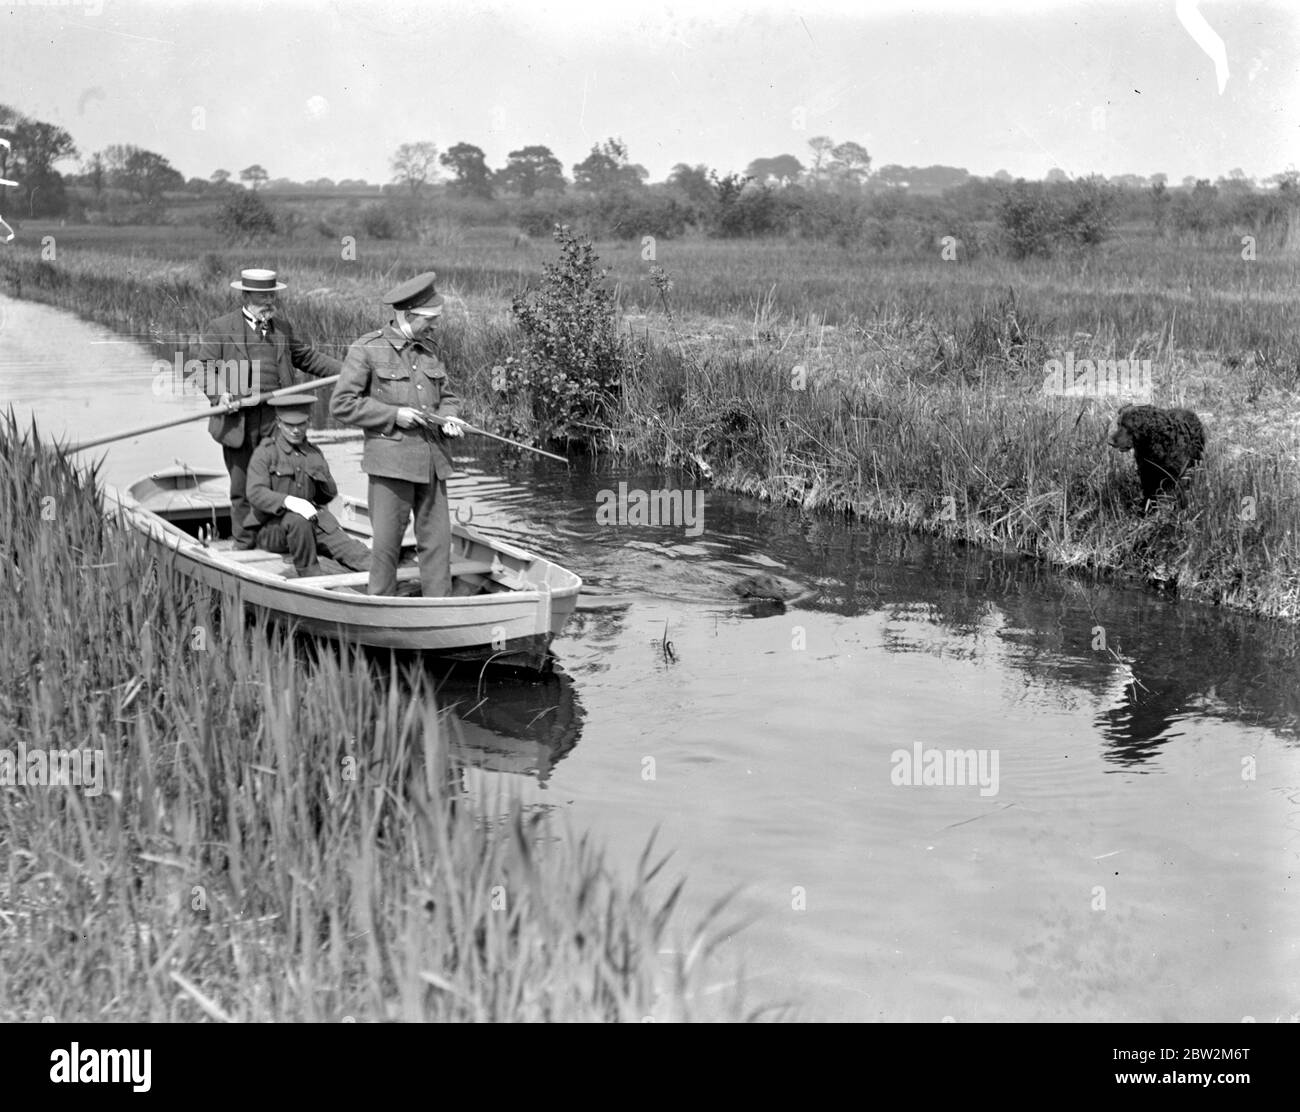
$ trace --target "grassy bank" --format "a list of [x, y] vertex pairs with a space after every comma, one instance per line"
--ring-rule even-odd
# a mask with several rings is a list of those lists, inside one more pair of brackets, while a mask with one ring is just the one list
[[[0, 1020], [70, 1020], [622, 1020], [739, 1017], [745, 1006], [736, 992], [697, 997], [715, 936], [704, 928], [680, 938], [674, 911], [680, 889], [666, 886], [648, 849], [634, 877], [616, 878], [595, 847], [509, 799], [478, 813], [460, 796], [447, 730], [421, 675], [375, 675], [358, 659], [324, 653], [311, 656], [160, 566], [138, 537], [104, 523], [88, 478], [10, 422], [0, 425], [0, 849]], [[86, 759], [70, 771], [75, 786], [54, 785], [49, 771], [74, 751]]]
[[[873, 258], [851, 250], [760, 242], [672, 241], [658, 246], [673, 287], [661, 293], [638, 244], [601, 247], [619, 285], [623, 325], [648, 339], [649, 358], [627, 369], [617, 409], [598, 445], [676, 468], [716, 486], [922, 529], [968, 542], [1026, 552], [1064, 567], [1106, 569], [1192, 597], [1269, 616], [1300, 616], [1300, 352], [1288, 321], [1298, 262], [1285, 253], [1243, 261], [1236, 243], [1215, 249], [1120, 239], [1091, 254], [1013, 264], [1000, 258], [948, 265], [936, 259]], [[282, 267], [294, 282], [285, 306], [299, 333], [338, 352], [375, 321], [374, 298], [387, 281], [428, 263], [425, 249], [395, 249], [345, 265], [318, 248], [282, 246], [250, 260], [248, 251], [220, 251], [188, 263], [169, 261], [162, 245], [128, 256], [77, 246], [77, 230], [62, 235], [59, 262], [40, 262], [31, 248], [7, 256], [24, 295], [55, 303], [139, 336], [153, 335], [161, 357], [230, 304], [229, 275], [255, 260]], [[1044, 394], [1044, 364], [1070, 353], [1077, 360], [1150, 360], [1154, 404], [1188, 406], [1201, 414], [1210, 436], [1206, 459], [1190, 482], [1186, 501], [1142, 516], [1133, 459], [1105, 448], [1105, 431], [1118, 400]], [[453, 302], [444, 330], [457, 384], [474, 415], [490, 416], [499, 404], [489, 372], [522, 342], [507, 302], [541, 266], [485, 232], [486, 239], [447, 246], [445, 272]]]

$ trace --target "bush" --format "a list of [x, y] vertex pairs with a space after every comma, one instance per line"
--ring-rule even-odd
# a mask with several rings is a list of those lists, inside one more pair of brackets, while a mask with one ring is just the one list
[[1055, 221], [1043, 184], [1018, 181], [1005, 192], [998, 209], [998, 219], [1008, 252], [1012, 258], [1019, 259], [1051, 255]]
[[231, 241], [244, 241], [275, 234], [277, 230], [275, 215], [267, 204], [253, 190], [234, 193], [221, 205], [216, 217], [216, 227], [219, 233]]
[[359, 214], [360, 226], [364, 234], [372, 239], [388, 240], [396, 238], [399, 233], [398, 222], [388, 207], [381, 203], [367, 205]]
[[560, 261], [545, 264], [542, 285], [513, 300], [512, 311], [525, 341], [522, 354], [508, 358], [498, 385], [506, 403], [518, 402], [532, 428], [513, 428], [516, 435], [533, 431], [542, 441], [560, 439], [590, 442], [596, 433], [608, 428], [610, 413], [620, 394], [625, 371], [635, 368], [645, 353], [630, 337], [619, 337], [616, 324], [614, 295], [602, 284], [608, 269], [597, 269], [597, 258], [589, 241], [580, 241], [568, 225], [555, 227], [553, 237], [560, 246]]

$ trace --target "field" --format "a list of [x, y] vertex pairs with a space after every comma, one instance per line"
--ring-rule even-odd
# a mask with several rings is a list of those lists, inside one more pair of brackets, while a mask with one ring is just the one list
[[[588, 445], [679, 468], [684, 483], [706, 483], [1040, 556], [1062, 567], [1104, 570], [1192, 597], [1280, 618], [1300, 615], [1297, 485], [1300, 480], [1300, 347], [1292, 331], [1290, 302], [1300, 267], [1300, 255], [1269, 249], [1245, 260], [1238, 237], [1178, 241], [1132, 226], [1095, 249], [1020, 262], [992, 255], [948, 262], [934, 253], [872, 251], [797, 240], [636, 239], [596, 245], [617, 297], [619, 327], [645, 343], [645, 356], [625, 368], [612, 414]], [[3, 289], [56, 304], [154, 342], [160, 357], [189, 352], [202, 324], [230, 307], [229, 279], [244, 265], [272, 265], [289, 280], [286, 310], [299, 333], [341, 355], [353, 338], [379, 323], [378, 294], [414, 271], [434, 267], [452, 305], [444, 329], [447, 352], [470, 413], [489, 425], [505, 416], [490, 370], [521, 348], [510, 300], [537, 281], [556, 248], [511, 229], [470, 227], [448, 220], [426, 246], [358, 239], [354, 252], [313, 235], [248, 247], [223, 246], [212, 232], [179, 229], [28, 226], [4, 259]], [[1068, 355], [1074, 360], [1150, 360], [1153, 404], [1189, 406], [1206, 422], [1210, 446], [1182, 504], [1161, 504], [1143, 516], [1132, 458], [1105, 448], [1106, 428], [1121, 399], [1108, 395], [1052, 396], [1043, 390], [1045, 366]], [[44, 235], [55, 258], [39, 258]]]

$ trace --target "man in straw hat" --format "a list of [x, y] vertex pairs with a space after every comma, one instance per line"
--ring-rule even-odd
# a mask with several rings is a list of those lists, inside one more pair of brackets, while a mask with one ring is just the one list
[[[296, 339], [287, 321], [278, 317], [276, 294], [286, 288], [271, 269], [245, 269], [231, 287], [244, 294], [241, 309], [213, 321], [204, 331], [199, 356], [205, 367], [204, 391], [214, 405], [294, 385], [294, 367], [315, 378], [339, 374], [341, 362]], [[210, 418], [209, 434], [221, 444], [231, 486], [232, 526], [236, 548], [253, 548], [253, 534], [245, 525], [249, 510], [246, 494], [248, 465], [258, 444], [276, 428], [275, 411], [263, 402], [249, 409], [241, 408]]]
[[[423, 597], [448, 596], [451, 588], [450, 561], [451, 528], [445, 483], [454, 470], [446, 438], [463, 436], [463, 423], [458, 420], [459, 400], [447, 383], [446, 369], [428, 338], [442, 312], [443, 298], [435, 290], [436, 275], [431, 270], [390, 290], [382, 300], [393, 309], [386, 327], [364, 334], [350, 347], [331, 400], [331, 414], [341, 422], [365, 430], [362, 468], [369, 476], [369, 509], [373, 532], [369, 595], [388, 595], [396, 593], [396, 571], [402, 536], [413, 511]], [[428, 420], [429, 413], [448, 419], [445, 424]]]
[[364, 571], [370, 568], [370, 552], [365, 545], [345, 532], [326, 506], [338, 495], [337, 485], [319, 448], [309, 442], [306, 435], [313, 399], [291, 395], [270, 400], [277, 421], [275, 433], [263, 439], [252, 454], [247, 477], [247, 499], [251, 508], [244, 525], [255, 533], [256, 546], [268, 552], [290, 553], [298, 578], [323, 574], [317, 557], [320, 551], [352, 570]]

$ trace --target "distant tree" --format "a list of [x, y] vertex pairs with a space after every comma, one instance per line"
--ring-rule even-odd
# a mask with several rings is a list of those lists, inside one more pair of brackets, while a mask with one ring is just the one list
[[455, 178], [449, 185], [451, 191], [461, 196], [476, 197], [486, 200], [493, 199], [494, 193], [491, 182], [491, 171], [487, 165], [485, 153], [477, 146], [464, 142], [458, 142], [440, 156], [440, 163], [455, 174]]
[[85, 183], [89, 187], [96, 202], [100, 200], [106, 183], [107, 173], [102, 152], [94, 152], [83, 166], [83, 179]]
[[1162, 187], [1167, 186], [1168, 179], [1168, 175], [1162, 172], [1157, 172], [1150, 177], [1151, 186], [1153, 190], [1158, 185]]
[[896, 188], [909, 186], [910, 182], [910, 171], [906, 167], [896, 164], [890, 164], [880, 168], [877, 172], [874, 179], [877, 184]]
[[432, 142], [403, 143], [390, 159], [390, 167], [394, 175], [392, 181], [396, 184], [405, 184], [412, 194], [417, 194], [422, 187], [436, 176], [438, 149]]
[[208, 180], [217, 188], [223, 188], [228, 185], [231, 175], [229, 171], [222, 169], [215, 169]]
[[345, 179], [338, 182], [338, 188], [342, 190], [353, 190], [370, 189], [370, 184], [363, 179]]
[[1242, 168], [1233, 168], [1226, 177], [1219, 178], [1215, 185], [1227, 192], [1237, 194], [1250, 192], [1254, 186], [1254, 182], [1246, 176]]
[[67, 210], [67, 197], [62, 175], [54, 168], [56, 163], [77, 156], [77, 149], [69, 133], [60, 127], [30, 118], [0, 104], [0, 119], [11, 145], [7, 174], [10, 180], [18, 181], [17, 198], [19, 210], [30, 216], [61, 215]]
[[833, 157], [834, 143], [828, 136], [815, 136], [808, 141], [808, 145], [813, 153], [812, 165], [809, 169], [809, 175], [814, 182], [821, 180], [824, 171]]
[[269, 179], [269, 173], [259, 164], [254, 164], [241, 171], [239, 176], [241, 181], [249, 183], [249, 188], [254, 192]]
[[1011, 174], [1004, 169], [999, 169], [994, 175], [993, 180], [1003, 183], [1009, 183], [1014, 180]]
[[331, 179], [327, 177], [322, 177], [306, 183], [309, 188], [321, 190], [331, 190], [335, 188], [335, 182]]
[[1271, 176], [1266, 180], [1268, 184], [1273, 185], [1281, 192], [1290, 193], [1300, 190], [1300, 172], [1293, 167]]
[[108, 146], [102, 154], [111, 184], [133, 195], [139, 202], [148, 206], [155, 206], [165, 191], [183, 188], [185, 183], [183, 176], [173, 168], [165, 156], [128, 144]]
[[708, 168], [701, 163], [693, 167], [683, 163], [679, 163], [674, 166], [667, 179], [667, 183], [684, 194], [688, 200], [697, 205], [707, 205], [713, 203], [715, 196]]
[[573, 166], [575, 187], [592, 192], [603, 193], [619, 187], [634, 187], [643, 183], [649, 174], [643, 167], [629, 162], [626, 144], [620, 138], [609, 138], [602, 144], [594, 145], [586, 160]]
[[531, 145], [508, 153], [508, 162], [496, 175], [498, 183], [507, 190], [529, 199], [541, 190], [563, 190], [565, 185], [561, 164], [548, 147], [541, 145]]
[[795, 156], [787, 154], [753, 160], [745, 170], [745, 175], [760, 183], [774, 180], [783, 186], [792, 183], [804, 172], [804, 167]]
[[831, 151], [832, 161], [829, 167], [835, 175], [854, 184], [861, 184], [870, 174], [871, 158], [866, 149], [856, 142], [847, 141], [833, 147]]
[[1182, 188], [1192, 190], [1197, 184], [1197, 179], [1193, 176], [1189, 175], [1184, 177], [1181, 181]]
[[185, 189], [187, 192], [200, 195], [206, 193], [210, 187], [210, 183], [204, 178], [194, 177], [187, 180], [185, 184]]
[[1045, 180], [1051, 184], [1057, 184], [1064, 183], [1069, 181], [1069, 175], [1063, 170], [1058, 167], [1052, 167], [1047, 173]]

